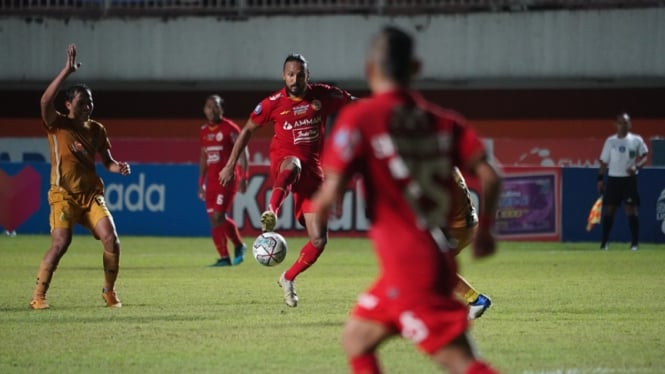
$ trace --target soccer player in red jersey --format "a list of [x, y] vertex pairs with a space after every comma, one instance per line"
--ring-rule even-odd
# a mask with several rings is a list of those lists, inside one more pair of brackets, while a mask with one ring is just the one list
[[[234, 171], [234, 182], [222, 186], [218, 176], [222, 168], [227, 162], [233, 146], [237, 139], [241, 129], [232, 121], [223, 117], [223, 99], [218, 95], [211, 95], [206, 100], [203, 110], [207, 123], [200, 128], [200, 141], [201, 147], [199, 167], [199, 198], [204, 201], [212, 230], [212, 239], [220, 258], [212, 266], [225, 266], [238, 265], [243, 262], [246, 246], [242, 241], [236, 223], [226, 213], [229, 207], [232, 206], [235, 195], [238, 189], [242, 192], [246, 190], [248, 173], [248, 151], [246, 147], [239, 159], [239, 166]], [[230, 259], [227, 244], [227, 239], [231, 240], [235, 246], [233, 260]]]
[[309, 73], [307, 60], [301, 54], [291, 54], [284, 61], [282, 78], [284, 82], [284, 87], [261, 101], [252, 112], [235, 145], [228, 162], [219, 175], [223, 184], [230, 183], [236, 162], [256, 129], [270, 124], [275, 128], [270, 148], [271, 171], [273, 187], [268, 209], [261, 216], [262, 231], [273, 231], [277, 223], [276, 217], [288, 193], [293, 193], [296, 217], [306, 228], [309, 239], [295, 262], [279, 279], [279, 285], [283, 288], [285, 301], [288, 306], [295, 307], [299, 300], [294, 287], [294, 279], [315, 262], [323, 251], [327, 241], [327, 218], [315, 219], [311, 198], [323, 182], [323, 173], [320, 163], [320, 157], [326, 120], [329, 115], [337, 111], [344, 105], [353, 100], [351, 94], [339, 88], [319, 83], [309, 83]]
[[451, 206], [456, 195], [453, 168], [456, 164], [464, 171], [475, 174], [481, 182], [483, 204], [479, 216], [479, 227], [474, 239], [473, 252], [476, 257], [488, 256], [495, 251], [495, 239], [491, 231], [500, 189], [500, 176], [488, 162], [483, 144], [460, 115], [433, 105], [409, 88], [412, 77], [418, 70], [419, 62], [413, 57], [413, 39], [398, 28], [388, 27], [372, 40], [365, 69], [372, 97], [345, 107], [339, 115], [324, 149], [323, 160], [326, 180], [314, 201], [319, 221], [329, 215], [333, 206], [354, 175], [362, 173], [367, 199], [367, 211], [372, 224], [369, 235], [373, 242], [380, 269], [378, 278], [358, 300], [344, 328], [342, 342], [353, 373], [381, 373], [376, 351], [378, 346], [392, 336], [399, 334], [410, 340], [442, 368], [453, 374], [497, 373], [477, 357], [466, 333], [468, 326], [467, 307], [452, 293], [457, 283], [455, 255], [447, 238], [446, 227], [453, 214]]

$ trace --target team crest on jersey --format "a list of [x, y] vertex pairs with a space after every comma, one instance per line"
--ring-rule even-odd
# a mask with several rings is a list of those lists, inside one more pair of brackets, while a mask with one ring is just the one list
[[294, 115], [301, 115], [307, 112], [308, 107], [309, 109], [310, 104], [308, 103], [306, 104], [305, 104], [293, 107], [292, 110]]
[[321, 101], [315, 99], [311, 102], [311, 106], [314, 111], [319, 111], [321, 109], [322, 105]]
[[223, 134], [220, 132], [218, 132], [215, 136], [216, 141], [221, 142], [223, 139]]
[[262, 106], [260, 102], [255, 108], [254, 110], [254, 114], [259, 115], [262, 111]]

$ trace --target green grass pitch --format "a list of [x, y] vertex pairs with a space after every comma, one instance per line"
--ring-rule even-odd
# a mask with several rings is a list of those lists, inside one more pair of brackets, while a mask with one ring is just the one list
[[[125, 307], [115, 310], [105, 308], [100, 295], [103, 276], [101, 268], [101, 245], [89, 236], [77, 235], [55, 274], [48, 296], [51, 310], [33, 311], [28, 309], [38, 264], [51, 239], [47, 236], [18, 235], [14, 238], [0, 236], [0, 373], [344, 373], [348, 371], [339, 340], [341, 328], [356, 297], [376, 275], [376, 266], [368, 240], [331, 237], [328, 248], [316, 264], [295, 282], [301, 301], [296, 309], [285, 307], [276, 279], [296, 257], [304, 238], [289, 238], [289, 252], [284, 263], [273, 268], [262, 267], [250, 257], [242, 265], [231, 268], [208, 268], [217, 256], [209, 238], [122, 237], [121, 271], [116, 289]], [[597, 243], [549, 243], [501, 242], [497, 256], [479, 261], [472, 260], [467, 250], [459, 256], [462, 273], [477, 289], [493, 297], [494, 306], [472, 326], [471, 334], [481, 355], [504, 373], [537, 374], [560, 374], [665, 373], [665, 246], [643, 244], [638, 252], [629, 252], [627, 243], [612, 243], [608, 252], [599, 251]], [[439, 373], [427, 358], [402, 339], [393, 339], [380, 348], [380, 358], [387, 373]]]

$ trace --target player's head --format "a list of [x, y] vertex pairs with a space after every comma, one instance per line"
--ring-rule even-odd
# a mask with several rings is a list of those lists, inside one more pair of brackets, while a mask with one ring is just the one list
[[372, 39], [369, 49], [366, 64], [366, 74], [370, 87], [374, 91], [387, 83], [406, 87], [409, 85], [413, 76], [417, 74], [420, 68], [420, 62], [414, 57], [414, 41], [412, 37], [402, 30], [392, 26], [387, 26], [378, 34]]
[[90, 117], [94, 108], [94, 104], [91, 91], [87, 85], [81, 83], [70, 86], [65, 92], [65, 104], [68, 110], [68, 117], [82, 121], [87, 121]]
[[309, 80], [309, 70], [307, 60], [300, 54], [290, 54], [285, 60], [283, 66], [283, 73], [282, 77], [287, 91], [289, 95], [301, 97], [306, 91], [307, 84]]
[[617, 128], [617, 133], [621, 136], [625, 136], [632, 126], [631, 120], [629, 114], [624, 112], [619, 114], [618, 114], [615, 121], [615, 124]]
[[204, 105], [203, 110], [205, 116], [207, 120], [211, 123], [218, 123], [221, 119], [223, 115], [223, 105], [224, 101], [217, 93], [212, 95], [208, 96]]

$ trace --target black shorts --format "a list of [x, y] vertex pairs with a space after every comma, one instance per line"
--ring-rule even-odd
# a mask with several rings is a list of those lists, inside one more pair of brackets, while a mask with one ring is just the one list
[[603, 204], [606, 205], [616, 206], [620, 205], [622, 201], [627, 205], [640, 206], [640, 201], [637, 184], [637, 176], [630, 176], [628, 177], [608, 177], [606, 186], [603, 197]]

